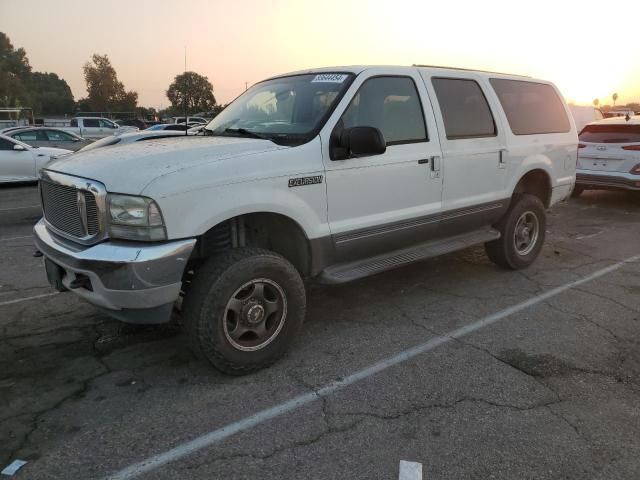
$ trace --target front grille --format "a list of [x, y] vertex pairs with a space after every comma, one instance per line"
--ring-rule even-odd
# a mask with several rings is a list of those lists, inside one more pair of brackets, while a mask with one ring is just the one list
[[[60, 231], [72, 236], [79, 238], [96, 235], [99, 231], [99, 215], [95, 197], [93, 193], [70, 186], [41, 181], [40, 186], [44, 215], [48, 223]], [[83, 218], [81, 203], [85, 204], [86, 217]]]

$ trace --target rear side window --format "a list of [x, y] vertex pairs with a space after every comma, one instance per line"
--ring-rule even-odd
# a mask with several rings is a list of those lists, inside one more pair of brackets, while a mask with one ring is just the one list
[[512, 132], [516, 135], [544, 134], [569, 132], [571, 127], [564, 105], [554, 88], [550, 85], [526, 81], [491, 78], [490, 82], [497, 95], [505, 113]]
[[579, 140], [588, 143], [635, 143], [640, 142], [640, 125], [617, 124], [604, 124], [602, 125], [586, 125], [579, 135]]
[[491, 137], [496, 136], [496, 128], [494, 119], [487, 101], [480, 87], [476, 81], [467, 79], [441, 78], [435, 77], [432, 81], [440, 107], [445, 127], [446, 135], [449, 140], [472, 138]]
[[35, 130], [34, 131], [24, 132], [18, 133], [12, 136], [21, 141], [26, 143], [38, 141], [47, 141], [48, 139], [43, 131]]
[[[356, 94], [342, 117], [343, 127], [369, 126], [378, 128], [382, 133], [387, 145], [393, 145], [428, 141], [424, 118], [419, 96], [412, 78], [406, 77], [398, 77], [374, 77], [365, 81]], [[325, 102], [332, 102], [331, 98]]]
[[96, 119], [84, 119], [83, 122], [84, 127], [87, 128], [95, 128], [99, 127], [99, 121]]

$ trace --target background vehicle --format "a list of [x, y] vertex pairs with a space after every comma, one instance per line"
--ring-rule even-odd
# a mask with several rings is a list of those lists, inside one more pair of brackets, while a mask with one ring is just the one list
[[150, 127], [145, 131], [183, 131], [187, 130], [191, 128], [206, 125], [201, 123], [191, 123], [187, 124], [183, 123], [176, 124], [158, 124]]
[[5, 134], [10, 137], [16, 139], [33, 147], [46, 147], [61, 148], [72, 151], [77, 151], [92, 142], [83, 138], [73, 133], [61, 129], [45, 127], [29, 127], [27, 128], [13, 129]]
[[603, 114], [600, 109], [592, 106], [586, 106], [568, 105], [573, 117], [576, 127], [577, 132], [580, 132], [584, 126], [591, 122], [598, 121], [604, 119]]
[[52, 160], [52, 157], [73, 153], [69, 150], [46, 147], [39, 148], [30, 146], [13, 138], [4, 135], [0, 135], [0, 183], [33, 181], [37, 180], [39, 170]]
[[576, 174], [576, 185], [573, 195], [578, 196], [586, 189], [617, 189], [640, 190], [640, 116], [632, 116], [627, 121], [626, 117], [613, 117], [589, 124], [580, 132], [579, 139], [578, 160]]
[[127, 133], [121, 135], [106, 137], [96, 141], [82, 148], [79, 152], [83, 152], [100, 148], [119, 145], [124, 145], [136, 142], [154, 140], [165, 138], [180, 137], [185, 137], [184, 132], [162, 130], [158, 131], [152, 131], [147, 130], [143, 131]]
[[184, 116], [180, 117], [172, 117], [173, 121], [173, 123], [177, 124], [184, 123], [191, 123], [189, 124], [198, 123], [208, 123], [208, 120], [202, 117], [198, 117], [190, 116], [186, 117], [186, 122]]
[[[546, 232], [546, 209], [569, 196], [575, 181], [577, 138], [574, 122], [558, 90], [549, 82], [518, 76], [449, 68], [363, 66], [298, 72], [265, 80], [248, 89], [206, 126], [208, 135], [189, 141], [178, 138], [76, 154], [60, 160], [40, 173], [44, 218], [35, 227], [35, 243], [44, 256], [50, 283], [60, 289], [69, 289], [115, 317], [135, 324], [168, 321], [176, 300], [182, 296], [184, 322], [194, 351], [224, 372], [240, 375], [267, 366], [280, 358], [303, 324], [306, 306], [304, 278], [314, 278], [330, 284], [350, 281], [481, 243], [490, 259], [503, 268], [518, 269], [528, 267], [541, 252]], [[96, 206], [85, 218], [73, 205], [84, 200]], [[66, 208], [79, 214], [61, 223], [58, 212]], [[68, 192], [68, 205], [59, 206], [60, 192]]]
[[121, 120], [117, 120], [114, 122], [120, 126], [120, 127], [124, 127], [128, 126], [131, 127], [135, 127], [141, 130], [143, 130], [149, 127], [149, 125], [146, 121], [139, 119], [123, 119]]
[[100, 138], [116, 134], [120, 134], [138, 130], [137, 127], [121, 127], [116, 123], [106, 118], [94, 117], [78, 117], [72, 119], [69, 127], [63, 127], [63, 130], [72, 132], [84, 138], [91, 139]]

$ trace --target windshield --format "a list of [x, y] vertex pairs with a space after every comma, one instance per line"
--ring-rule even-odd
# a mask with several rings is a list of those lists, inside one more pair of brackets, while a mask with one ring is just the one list
[[276, 78], [256, 84], [239, 97], [207, 125], [206, 129], [214, 135], [225, 135], [262, 136], [277, 143], [290, 144], [298, 144], [307, 142], [316, 134], [354, 77], [353, 74], [337, 73], [325, 73], [321, 74], [307, 74]]
[[631, 143], [640, 142], [640, 125], [634, 124], [593, 124], [587, 126], [580, 132], [579, 137], [580, 141], [591, 143]]

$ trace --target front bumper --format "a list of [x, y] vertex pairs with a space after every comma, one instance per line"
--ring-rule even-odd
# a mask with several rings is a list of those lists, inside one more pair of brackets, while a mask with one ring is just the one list
[[153, 244], [145, 244], [138, 242], [110, 241], [86, 247], [73, 244], [54, 235], [46, 227], [43, 219], [34, 226], [34, 243], [47, 260], [60, 267], [60, 282], [53, 282], [49, 271], [48, 276], [53, 286], [61, 285], [120, 320], [132, 323], [161, 323], [169, 320], [173, 305], [180, 292], [182, 275], [196, 240], [189, 239]]
[[578, 170], [576, 176], [576, 184], [582, 187], [600, 189], [615, 189], [640, 190], [640, 176], [628, 173], [616, 172], [606, 172], [583, 170]]

